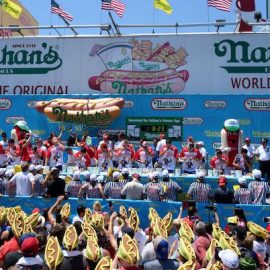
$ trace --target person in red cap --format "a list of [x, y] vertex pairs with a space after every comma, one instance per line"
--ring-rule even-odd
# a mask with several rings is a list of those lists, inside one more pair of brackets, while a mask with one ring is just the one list
[[249, 137], [246, 137], [244, 141], [245, 141], [245, 143], [242, 148], [247, 149], [248, 153], [247, 151], [247, 156], [252, 159], [254, 158], [255, 148], [255, 146], [253, 145], [251, 145], [251, 141]]
[[221, 175], [218, 179], [218, 186], [219, 186], [215, 192], [214, 193], [213, 198], [216, 203], [233, 203], [234, 201], [234, 192], [227, 187], [227, 179], [225, 176]]

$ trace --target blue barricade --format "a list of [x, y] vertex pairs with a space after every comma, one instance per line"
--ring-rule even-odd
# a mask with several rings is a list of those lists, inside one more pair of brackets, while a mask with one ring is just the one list
[[[161, 217], [165, 216], [170, 210], [173, 214], [173, 218], [177, 218], [181, 204], [181, 202], [162, 202], [142, 201], [120, 200], [113, 200], [114, 211], [118, 211], [120, 205], [124, 205], [127, 208], [132, 207], [137, 210], [140, 218], [140, 227], [145, 228], [149, 225], [148, 214], [149, 207], [154, 207]], [[222, 229], [226, 226], [227, 218], [233, 215], [233, 207], [241, 207], [244, 209], [247, 219], [265, 227], [266, 225], [263, 221], [263, 217], [268, 216], [270, 209], [270, 205], [257, 206], [253, 205], [218, 204], [217, 209], [219, 216]], [[56, 199], [47, 199], [39, 197], [8, 197], [4, 196], [0, 198], [0, 206], [13, 207], [19, 204], [25, 212], [29, 214], [35, 207], [42, 209], [50, 207], [54, 203]], [[81, 204], [92, 209], [93, 203], [97, 200], [91, 199], [83, 199], [69, 198], [68, 202], [71, 204], [71, 218], [76, 215], [76, 209], [79, 204]], [[208, 204], [197, 204], [198, 214], [205, 222], [213, 222], [213, 212], [209, 211], [204, 207]], [[109, 208], [108, 203], [111, 200], [99, 200], [102, 206], [103, 211], [108, 212]], [[188, 215], [184, 210], [183, 216]]]

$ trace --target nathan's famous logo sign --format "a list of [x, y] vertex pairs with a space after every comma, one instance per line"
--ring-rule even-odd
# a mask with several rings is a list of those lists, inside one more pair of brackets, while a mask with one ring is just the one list
[[154, 46], [151, 40], [144, 40], [140, 41], [132, 38], [129, 42], [113, 43], [106, 45], [94, 44], [89, 56], [97, 59], [94, 61], [100, 61], [105, 65], [104, 70], [100, 75], [89, 77], [88, 84], [91, 89], [103, 92], [103, 93], [120, 94], [173, 94], [181, 92], [185, 88], [185, 84], [189, 77], [188, 71], [182, 68], [187, 64], [186, 59], [188, 55], [187, 51], [183, 47], [175, 48], [169, 42], [159, 45]]
[[13, 44], [11, 48], [11, 46], [5, 45], [0, 51], [0, 75], [17, 74], [45, 74], [50, 71], [58, 69], [62, 64], [62, 60], [59, 56], [57, 52], [54, 48], [54, 46], [50, 46], [45, 42], [43, 42], [39, 49], [36, 44]]
[[[270, 73], [270, 66], [266, 64], [270, 61], [270, 47], [253, 47], [249, 42], [245, 41], [235, 41], [228, 39], [226, 39], [214, 44], [214, 47], [216, 56], [226, 59], [227, 65], [225, 66], [221, 66], [221, 68], [225, 69], [229, 74], [233, 74], [240, 77], [231, 77], [232, 88], [257, 89], [266, 89], [270, 88], [270, 78], [262, 75]], [[244, 74], [248, 74], [246, 78]], [[249, 74], [254, 74], [253, 76]], [[261, 76], [257, 75], [260, 74]]]
[[35, 104], [36, 110], [44, 114], [51, 120], [58, 122], [70, 123], [79, 124], [87, 127], [90, 126], [101, 126], [110, 124], [113, 120], [119, 116], [124, 105], [124, 99], [120, 98], [112, 98], [90, 99], [78, 99], [60, 98], [47, 101], [40, 101]]

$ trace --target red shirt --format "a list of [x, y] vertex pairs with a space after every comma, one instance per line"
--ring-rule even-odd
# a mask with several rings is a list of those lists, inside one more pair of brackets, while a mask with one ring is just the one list
[[0, 248], [0, 261], [3, 261], [4, 260], [6, 255], [10, 252], [17, 251], [20, 249], [18, 243], [17, 239], [14, 236], [12, 239], [7, 242], [4, 243]]
[[187, 152], [188, 153], [194, 154], [191, 156], [194, 158], [201, 159], [202, 157], [201, 153], [200, 152], [197, 148], [194, 148], [190, 151], [188, 147], [184, 147], [186, 148], [183, 148], [179, 155], [179, 157], [185, 157], [187, 156]]
[[91, 159], [89, 155], [87, 154], [89, 153], [84, 154], [84, 155], [80, 152], [78, 152], [73, 155], [73, 156], [75, 159], [77, 163], [78, 161], [79, 165], [81, 165], [83, 167], [90, 167], [91, 163]]
[[147, 148], [148, 152], [146, 155], [146, 152], [143, 147], [140, 147], [135, 154], [135, 156], [134, 156], [136, 160], [146, 159], [145, 158], [145, 156], [148, 156], [150, 152], [150, 154], [153, 158], [154, 154], [153, 150], [149, 145]]
[[24, 139], [23, 141], [20, 141], [19, 143], [21, 151], [21, 161], [25, 161], [30, 162], [31, 160], [32, 148], [31, 143], [29, 143], [26, 145], [24, 145], [25, 143]]

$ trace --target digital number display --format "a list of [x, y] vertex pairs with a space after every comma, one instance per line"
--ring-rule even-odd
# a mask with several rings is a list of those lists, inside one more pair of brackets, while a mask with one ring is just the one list
[[141, 131], [144, 132], [151, 132], [149, 133], [154, 132], [152, 133], [159, 132], [167, 132], [168, 126], [164, 125], [142, 125], [141, 127]]

